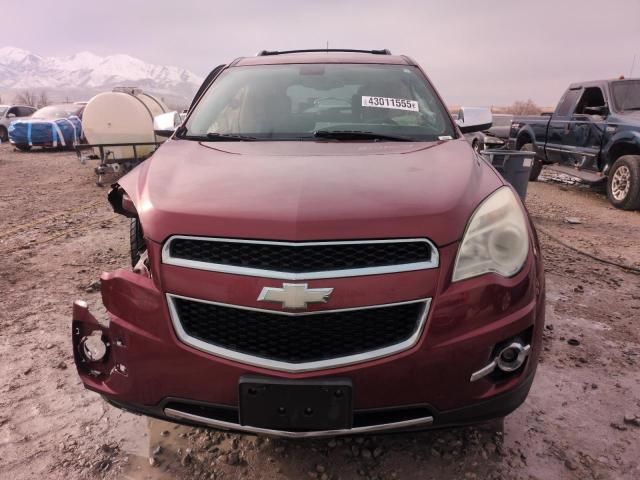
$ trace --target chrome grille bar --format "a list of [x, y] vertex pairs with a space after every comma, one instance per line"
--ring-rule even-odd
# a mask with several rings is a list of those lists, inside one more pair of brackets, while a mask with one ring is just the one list
[[[437, 268], [439, 264], [439, 256], [437, 248], [432, 242], [424, 238], [389, 239], [381, 240], [331, 241], [313, 242], [293, 242], [252, 240], [176, 235], [169, 238], [165, 243], [162, 250], [162, 260], [164, 264], [209, 271], [259, 277], [288, 280], [304, 280], [385, 274], [420, 270]], [[210, 243], [229, 244], [287, 247], [293, 248], [308, 247], [347, 246], [345, 247], [392, 244], [419, 243], [424, 244], [425, 252], [423, 258], [397, 264], [362, 267], [306, 271], [302, 272], [282, 271], [272, 269], [258, 268], [252, 266], [213, 262], [183, 258], [172, 254], [172, 243], [181, 240]]]

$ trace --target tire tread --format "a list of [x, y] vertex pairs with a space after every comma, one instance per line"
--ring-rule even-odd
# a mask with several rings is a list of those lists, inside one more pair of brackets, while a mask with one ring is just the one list
[[142, 229], [138, 218], [130, 218], [130, 228], [129, 232], [130, 242], [130, 255], [131, 259], [132, 267], [135, 267], [140, 259], [140, 254], [145, 250], [146, 246], [144, 241]]
[[[607, 196], [610, 202], [614, 207], [626, 210], [635, 210], [640, 209], [640, 155], [623, 155], [614, 162], [608, 174], [607, 185]], [[631, 184], [629, 191], [626, 198], [620, 201], [616, 200], [612, 194], [611, 187], [613, 176], [617, 168], [622, 165], [625, 165], [629, 168], [631, 176], [630, 180]]]

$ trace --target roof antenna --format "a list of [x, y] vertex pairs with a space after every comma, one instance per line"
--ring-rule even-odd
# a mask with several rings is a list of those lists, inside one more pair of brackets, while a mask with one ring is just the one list
[[635, 68], [636, 58], [636, 54], [634, 54], [632, 63], [630, 72], [629, 77], [632, 78], [634, 69]]

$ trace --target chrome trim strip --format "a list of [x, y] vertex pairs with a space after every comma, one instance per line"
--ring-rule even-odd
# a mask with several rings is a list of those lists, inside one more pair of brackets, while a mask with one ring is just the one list
[[304, 316], [321, 314], [326, 313], [334, 313], [390, 307], [418, 303], [429, 303], [432, 298], [423, 298], [414, 300], [398, 302], [383, 304], [379, 304], [345, 308], [310, 311], [295, 311], [291, 312], [237, 305], [199, 299], [191, 297], [167, 293], [167, 298], [179, 298], [192, 301], [225, 307], [273, 314], [287, 316]]
[[473, 373], [470, 378], [470, 382], [474, 382], [490, 374], [494, 371], [497, 366], [496, 361], [493, 359], [490, 363], [481, 369]]
[[[166, 297], [171, 319], [177, 336], [185, 344], [202, 351], [227, 359], [258, 367], [293, 373], [335, 368], [389, 356], [411, 348], [417, 343], [423, 331], [431, 302], [431, 298], [386, 304], [330, 310], [323, 310], [308, 312], [284, 312], [233, 305], [181, 296], [166, 293]], [[179, 319], [178, 313], [173, 298], [179, 298], [191, 301], [226, 307], [285, 316], [308, 316], [321, 314], [389, 307], [417, 303], [424, 303], [423, 309], [420, 315], [417, 328], [411, 336], [405, 340], [394, 345], [362, 353], [318, 361], [299, 363], [293, 363], [265, 358], [239, 352], [215, 345], [191, 336], [185, 331]]]
[[[386, 274], [437, 268], [439, 264], [439, 255], [437, 247], [432, 242], [425, 238], [410, 238], [375, 240], [294, 242], [234, 239], [215, 237], [205, 237], [178, 235], [173, 235], [165, 242], [162, 248], [162, 263], [177, 266], [215, 272], [287, 280], [305, 280]], [[170, 255], [170, 245], [172, 241], [177, 239], [194, 240], [214, 242], [243, 243], [299, 247], [304, 246], [340, 245], [357, 244], [394, 243], [423, 242], [430, 248], [431, 257], [429, 261], [386, 266], [297, 273], [285, 272], [246, 267], [242, 267], [175, 258]]]
[[545, 146], [545, 149], [563, 153], [567, 153], [571, 154], [588, 156], [591, 157], [595, 157], [596, 153], [587, 152], [580, 150], [576, 149], [572, 149], [560, 148], [553, 146]]
[[421, 426], [427, 426], [433, 424], [433, 417], [424, 417], [408, 420], [398, 422], [344, 429], [320, 431], [283, 431], [242, 425], [234, 423], [216, 420], [192, 414], [169, 408], [165, 408], [164, 413], [169, 417], [197, 422], [218, 429], [238, 431], [271, 436], [290, 438], [308, 438], [327, 437], [378, 432]]

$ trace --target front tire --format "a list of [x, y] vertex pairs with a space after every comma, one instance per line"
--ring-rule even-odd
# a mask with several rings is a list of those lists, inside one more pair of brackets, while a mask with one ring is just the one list
[[[533, 163], [531, 168], [529, 177], [529, 181], [537, 181], [538, 178], [542, 170], [543, 164], [542, 160], [536, 155], [533, 160]], [[535, 150], [533, 143], [528, 143], [521, 146], [520, 151], [529, 151], [534, 152]]]
[[624, 155], [617, 159], [613, 165], [608, 175], [607, 186], [607, 195], [610, 202], [614, 207], [626, 210], [631, 210], [640, 209], [640, 155]]
[[140, 222], [138, 218], [131, 218], [130, 221], [130, 252], [132, 267], [136, 267], [140, 259], [141, 254], [143, 253], [146, 248], [146, 245], [143, 237], [143, 233], [142, 228]]
[[0, 141], [4, 142], [8, 141], [8, 134], [7, 130], [4, 126], [0, 126]]

